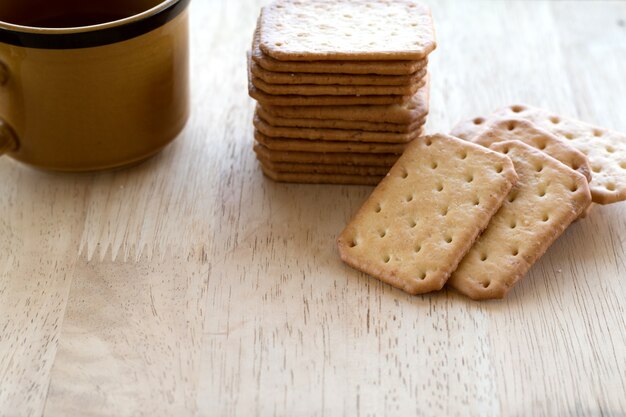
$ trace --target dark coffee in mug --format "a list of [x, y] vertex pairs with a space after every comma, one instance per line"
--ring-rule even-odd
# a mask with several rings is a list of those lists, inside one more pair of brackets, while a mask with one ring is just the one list
[[128, 14], [99, 12], [74, 12], [61, 15], [45, 16], [23, 18], [18, 24], [25, 26], [48, 28], [64, 28], [90, 26], [115, 21], [128, 17]]
[[1, 0], [0, 5], [0, 20], [17, 25], [46, 28], [64, 28], [90, 26], [111, 22], [129, 17], [150, 9], [159, 4], [163, 0], [135, 0], [131, 1], [125, 0]]

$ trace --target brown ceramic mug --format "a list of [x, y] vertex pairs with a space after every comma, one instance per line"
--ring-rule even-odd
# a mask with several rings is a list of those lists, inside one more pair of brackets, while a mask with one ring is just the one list
[[185, 125], [189, 114], [188, 9], [189, 0], [0, 0], [0, 152], [27, 164], [45, 169], [65, 171], [88, 171], [121, 167], [139, 162], [155, 154], [173, 140]]

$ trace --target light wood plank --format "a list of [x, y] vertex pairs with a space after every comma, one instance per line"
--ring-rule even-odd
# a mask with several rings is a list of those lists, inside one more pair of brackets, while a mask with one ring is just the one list
[[0, 416], [14, 417], [23, 416], [37, 416], [42, 414], [70, 287], [74, 264], [77, 258], [77, 247], [72, 245], [73, 237], [80, 233], [80, 226], [84, 220], [84, 203], [89, 178], [52, 175], [30, 169], [4, 159], [0, 164], [0, 318]]
[[[623, 300], [626, 295], [626, 204], [595, 208], [590, 217], [570, 228], [504, 302], [475, 303], [449, 292], [413, 298], [348, 268], [339, 261], [333, 240], [372, 189], [367, 187], [281, 185], [263, 179], [251, 153], [253, 104], [246, 94], [245, 54], [261, 1], [212, 1], [192, 2], [193, 116], [181, 139], [156, 158], [131, 170], [78, 177], [34, 173], [6, 160], [0, 161], [2, 219], [0, 225], [0, 313], [0, 415], [177, 416], [295, 415], [300, 416], [573, 416], [626, 414], [626, 330]], [[432, 2], [440, 47], [431, 59], [433, 90], [428, 131], [448, 131], [456, 121], [514, 102], [527, 102], [625, 131], [626, 85], [620, 80], [626, 69], [626, 36], [619, 19], [626, 20], [626, 5], [616, 2], [445, 1]]]

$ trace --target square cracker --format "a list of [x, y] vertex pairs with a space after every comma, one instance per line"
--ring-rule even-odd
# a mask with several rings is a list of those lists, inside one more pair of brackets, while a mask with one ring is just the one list
[[428, 78], [425, 85], [405, 103], [401, 104], [381, 105], [304, 106], [280, 106], [261, 104], [265, 111], [273, 116], [286, 118], [321, 119], [333, 119], [353, 121], [379, 122], [401, 124], [410, 124], [425, 118], [429, 112], [430, 81]]
[[430, 9], [426, 6], [411, 0], [277, 0], [262, 9], [260, 20], [260, 50], [277, 60], [296, 61], [327, 60], [422, 60], [435, 49], [435, 34]]
[[415, 94], [419, 88], [423, 87], [425, 71], [423, 71], [422, 78], [418, 79], [413, 82], [403, 85], [330, 85], [308, 84], [271, 84], [253, 75], [251, 81], [254, 86], [259, 90], [271, 95], [291, 95], [314, 96], [363, 96], [367, 95], [380, 96], [392, 95], [411, 96]]
[[385, 176], [391, 167], [377, 166], [336, 165], [320, 164], [285, 163], [272, 162], [263, 158], [258, 158], [261, 165], [269, 170], [278, 173], [300, 173], [323, 174], [353, 175], [374, 176]]
[[300, 73], [344, 74], [355, 75], [367, 74], [380, 75], [410, 75], [425, 68], [428, 63], [428, 59], [424, 59], [417, 61], [407, 61], [403, 60], [395, 61], [352, 61], [348, 60], [328, 61], [282, 61], [271, 58], [262, 52], [259, 46], [260, 40], [260, 34], [257, 26], [254, 36], [252, 47], [252, 60], [265, 70], [277, 72]]
[[313, 129], [293, 127], [288, 127], [272, 126], [262, 119], [256, 114], [253, 121], [255, 128], [264, 135], [269, 137], [288, 138], [312, 140], [347, 141], [366, 142], [389, 143], [407, 143], [419, 136], [422, 130], [419, 128], [411, 132], [405, 133], [383, 132], [375, 132], [359, 130], [329, 129]]
[[383, 176], [353, 175], [331, 174], [305, 173], [296, 173], [276, 172], [265, 166], [261, 165], [264, 175], [273, 180], [278, 182], [308, 184], [325, 184], [348, 185], [377, 185], [383, 178]]
[[525, 105], [513, 105], [508, 107], [501, 109], [486, 117], [479, 117], [459, 123], [453, 130], [453, 135], [470, 140], [480, 134], [485, 130], [489, 120], [499, 117], [514, 117], [531, 121], [541, 128], [565, 140], [572, 146], [587, 156], [592, 170], [591, 192], [594, 203], [603, 204], [610, 204], [626, 200], [626, 134], [621, 133], [598, 127], [573, 119], [556, 115], [547, 110]]
[[268, 137], [255, 130], [254, 136], [257, 141], [271, 150], [284, 151], [314, 152], [327, 153], [348, 153], [348, 152], [381, 154], [401, 154], [405, 149], [407, 145], [403, 143], [383, 143], [347, 141], [333, 141], [300, 139], [278, 138], [274, 138]]
[[257, 88], [250, 79], [248, 85], [249, 96], [265, 106], [339, 106], [362, 105], [379, 105], [402, 104], [408, 103], [412, 96], [410, 95], [365, 95], [361, 96], [349, 95], [339, 95], [335, 96], [331, 95], [312, 96], [300, 95], [275, 95], [266, 93]]
[[533, 123], [523, 119], [509, 118], [500, 118], [488, 124], [489, 129], [476, 137], [472, 141], [483, 146], [488, 147], [494, 143], [512, 140], [518, 140], [543, 152], [584, 175], [587, 180], [591, 182], [591, 168], [587, 157], [564, 140], [540, 128]]
[[254, 150], [258, 158], [277, 163], [325, 164], [334, 165], [373, 166], [391, 167], [398, 160], [400, 155], [396, 154], [382, 154], [360, 153], [351, 152], [347, 153], [300, 152], [294, 151], [274, 151], [258, 143], [255, 143]]
[[480, 146], [445, 135], [435, 135], [420, 138], [413, 142], [364, 204], [338, 238], [338, 246], [342, 260], [353, 267], [412, 294], [423, 293], [441, 289], [458, 264], [499, 207], [517, 179], [512, 163], [508, 157]]
[[260, 118], [264, 120], [270, 125], [278, 127], [293, 127], [315, 129], [331, 129], [358, 130], [374, 132], [386, 132], [407, 133], [417, 130], [426, 123], [426, 119], [420, 119], [410, 124], [402, 124], [379, 122], [351, 121], [350, 120], [330, 119], [291, 118], [284, 118], [273, 115], [265, 110], [263, 106], [257, 105], [256, 111]]
[[253, 60], [249, 62], [251, 74], [269, 84], [278, 84], [305, 85], [309, 84], [320, 85], [351, 85], [372, 86], [376, 85], [381, 86], [397, 86], [413, 84], [422, 79], [426, 75], [427, 69], [423, 68], [414, 73], [405, 75], [350, 74], [322, 73], [310, 73], [280, 72], [270, 71], [264, 68]]
[[591, 197], [587, 181], [584, 176], [542, 152], [518, 141], [494, 143], [491, 148], [510, 157], [515, 167], [519, 180], [500, 209], [491, 220], [488, 227], [462, 261], [447, 284], [472, 299], [484, 299], [503, 298], [515, 284], [545, 252], [570, 224], [578, 218], [591, 203]]

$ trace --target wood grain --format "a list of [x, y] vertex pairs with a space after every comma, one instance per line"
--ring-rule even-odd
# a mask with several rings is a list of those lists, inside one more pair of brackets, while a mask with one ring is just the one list
[[[245, 54], [262, 1], [205, 0], [192, 2], [193, 117], [178, 141], [155, 158], [131, 170], [79, 176], [40, 173], [3, 158], [0, 162], [0, 416], [326, 416], [622, 416], [626, 414], [626, 233], [626, 204], [595, 208], [590, 217], [571, 226], [505, 301], [473, 303], [450, 291], [413, 298], [342, 265], [333, 244], [337, 235], [372, 189], [367, 187], [283, 185], [263, 179], [252, 152], [252, 102], [246, 94]], [[431, 2], [440, 46], [431, 59], [432, 101], [428, 132], [448, 131], [458, 120], [518, 101], [537, 105], [626, 132], [626, 82], [626, 3], [600, 1], [468, 2], [447, 0]]]

